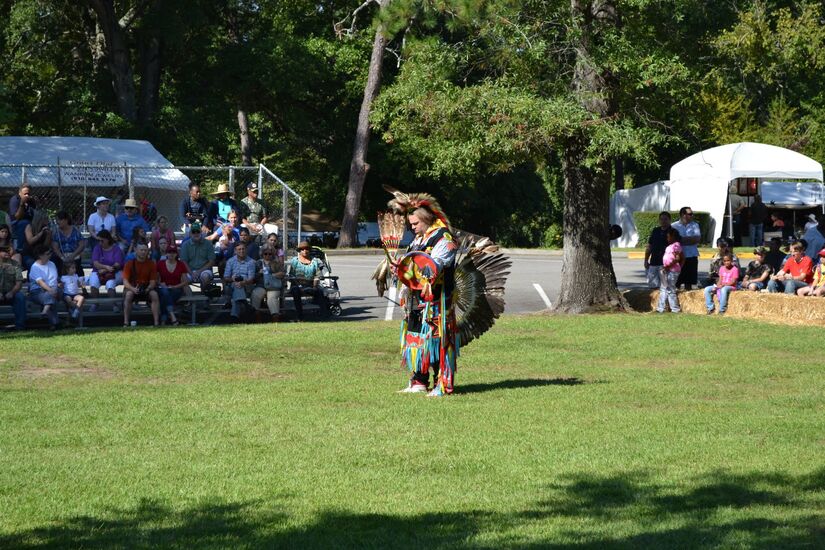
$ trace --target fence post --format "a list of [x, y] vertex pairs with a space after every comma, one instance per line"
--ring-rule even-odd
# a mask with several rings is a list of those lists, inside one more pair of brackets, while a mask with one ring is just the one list
[[234, 167], [229, 167], [229, 187], [232, 192], [233, 195], [235, 195], [235, 171]]
[[288, 240], [287, 217], [288, 211], [287, 204], [288, 196], [286, 188], [282, 188], [282, 222], [283, 226], [282, 245], [285, 252], [289, 249], [288, 246]]
[[21, 173], [21, 186], [25, 184], [26, 184], [27, 175], [26, 170], [26, 166], [22, 166]]
[[259, 197], [263, 203], [264, 202], [265, 202], [264, 196], [263, 183], [263, 173], [262, 166], [263, 165], [259, 164], [258, 175], [258, 181]]
[[302, 228], [302, 199], [299, 195], [297, 198], [298, 204], [297, 227], [298, 237], [300, 241], [301, 230]]
[[57, 171], [58, 193], [58, 209], [61, 210], [63, 209], [62, 204], [62, 172], [60, 162], [60, 158], [58, 155], [57, 160]]
[[128, 166], [127, 171], [127, 182], [129, 193], [129, 198], [135, 200], [134, 192], [133, 175], [132, 168]]

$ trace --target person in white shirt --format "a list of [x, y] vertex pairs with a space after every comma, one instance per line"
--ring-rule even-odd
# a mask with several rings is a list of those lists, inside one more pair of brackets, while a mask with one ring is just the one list
[[699, 255], [698, 246], [701, 236], [701, 230], [699, 224], [693, 220], [693, 212], [691, 207], [682, 207], [680, 210], [680, 220], [671, 226], [679, 232], [681, 239], [681, 243], [685, 260], [676, 284], [677, 289], [682, 284], [688, 292], [698, 281], [698, 259]]
[[64, 265], [64, 274], [60, 279], [64, 302], [71, 313], [71, 317], [75, 319], [78, 317], [83, 305], [85, 298], [82, 292], [82, 288], [85, 284], [85, 278], [77, 275], [76, 267], [74, 263], [68, 263]]
[[29, 270], [29, 299], [42, 306], [41, 314], [47, 317], [52, 330], [56, 329], [59, 322], [56, 308], [61, 296], [61, 292], [58, 283], [58, 274], [55, 264], [50, 261], [51, 251], [47, 248], [37, 248], [34, 253], [36, 259]]
[[98, 243], [97, 234], [104, 229], [111, 233], [117, 242], [115, 225], [116, 221], [115, 217], [109, 213], [109, 209], [111, 202], [106, 196], [98, 196], [94, 204], [98, 211], [91, 214], [87, 222], [87, 227], [89, 234], [89, 246], [91, 251]]

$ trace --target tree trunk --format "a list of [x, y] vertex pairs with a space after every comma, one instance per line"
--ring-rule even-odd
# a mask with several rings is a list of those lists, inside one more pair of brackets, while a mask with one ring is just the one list
[[153, 126], [153, 121], [157, 108], [160, 85], [161, 65], [161, 39], [157, 36], [151, 35], [145, 37], [141, 44], [141, 71], [140, 94], [139, 123], [144, 129]]
[[105, 39], [106, 53], [106, 61], [112, 80], [119, 112], [122, 117], [132, 123], [137, 123], [137, 112], [134, 77], [130, 61], [130, 56], [125, 34], [119, 24], [119, 20], [115, 12], [113, 0], [88, 0], [89, 4], [96, 14]]
[[[370, 137], [370, 131], [369, 118], [372, 104], [380, 89], [384, 51], [388, 40], [385, 35], [386, 29], [383, 24], [378, 26], [374, 39], [367, 82], [359, 115], [347, 191], [338, 247], [343, 248], [354, 247], [357, 243], [357, 228], [362, 194], [367, 173], [369, 169], [366, 159]], [[388, 5], [391, 0], [381, 0], [380, 5], [382, 9]]]
[[242, 159], [241, 161], [243, 166], [252, 166], [252, 151], [251, 138], [249, 132], [249, 123], [246, 111], [239, 107], [237, 113], [239, 127], [241, 152]]
[[[557, 311], [576, 313], [629, 310], [629, 306], [618, 290], [609, 243], [609, 194], [611, 179], [611, 161], [605, 160], [592, 167], [587, 167], [587, 128], [583, 129], [567, 142], [562, 161], [564, 175], [563, 260], [560, 294], [556, 306]], [[599, 69], [592, 56], [594, 44], [601, 28], [618, 26], [619, 22], [614, 0], [591, 2], [583, 0], [571, 0], [573, 27], [577, 30], [576, 63], [573, 75], [572, 88], [582, 106], [599, 119], [606, 119], [614, 115], [617, 109], [614, 99], [617, 82], [612, 75]]]

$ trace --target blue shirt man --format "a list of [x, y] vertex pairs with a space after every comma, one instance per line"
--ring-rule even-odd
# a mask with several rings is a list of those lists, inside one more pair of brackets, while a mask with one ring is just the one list
[[135, 200], [130, 198], [124, 202], [125, 213], [119, 215], [116, 219], [116, 227], [117, 235], [122, 247], [126, 249], [130, 246], [133, 232], [136, 227], [142, 227], [147, 234], [151, 232], [151, 228], [149, 225], [138, 212], [138, 206]]

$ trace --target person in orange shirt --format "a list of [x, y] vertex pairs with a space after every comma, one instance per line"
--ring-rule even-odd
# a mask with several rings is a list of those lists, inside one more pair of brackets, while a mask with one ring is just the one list
[[781, 270], [771, 277], [768, 284], [768, 291], [774, 293], [782, 291], [787, 294], [796, 294], [797, 290], [810, 284], [813, 279], [813, 266], [811, 258], [804, 254], [805, 248], [802, 243], [797, 241], [790, 246], [791, 254], [783, 266]]
[[135, 301], [145, 301], [150, 305], [155, 327], [159, 326], [160, 302], [157, 290], [158, 278], [156, 263], [149, 259], [149, 249], [147, 243], [138, 243], [135, 249], [135, 258], [125, 264], [123, 272], [124, 298], [124, 327], [130, 326], [130, 320], [132, 305]]

